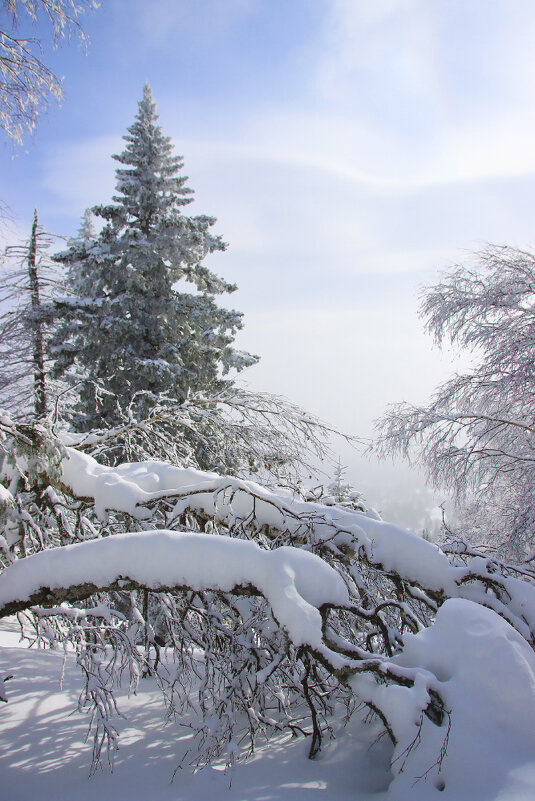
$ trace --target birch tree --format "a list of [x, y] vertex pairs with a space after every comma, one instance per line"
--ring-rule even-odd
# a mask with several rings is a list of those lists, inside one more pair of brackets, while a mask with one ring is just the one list
[[[52, 35], [52, 46], [56, 47], [61, 40], [75, 35], [84, 43], [86, 38], [79, 21], [81, 14], [98, 7], [96, 0], [0, 0], [0, 127], [11, 140], [20, 144], [24, 134], [33, 132], [40, 113], [47, 108], [51, 100], [59, 101], [62, 96], [62, 79], [55, 75], [45, 63], [43, 41], [31, 34], [31, 29], [43, 18], [50, 24]], [[31, 28], [27, 32], [28, 22]]]
[[446, 342], [472, 352], [475, 366], [470, 371], [453, 377], [439, 387], [428, 405], [419, 407], [404, 403], [392, 407], [378, 423], [377, 449], [383, 454], [401, 454], [422, 466], [435, 486], [454, 491], [461, 508], [463, 529], [473, 540], [490, 542], [501, 551], [517, 558], [531, 558], [535, 541], [535, 500], [533, 489], [535, 474], [535, 253], [510, 247], [490, 247], [477, 255], [474, 265], [456, 267], [440, 283], [424, 291], [420, 314], [438, 346]]

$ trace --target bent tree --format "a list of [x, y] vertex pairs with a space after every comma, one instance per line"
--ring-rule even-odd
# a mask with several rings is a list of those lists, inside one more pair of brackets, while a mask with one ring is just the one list
[[[362, 702], [379, 718], [393, 745], [393, 772], [414, 778], [424, 771], [440, 790], [448, 780], [448, 753], [465, 728], [460, 699], [451, 692], [452, 675], [445, 677], [434, 663], [432, 642], [442, 632], [466, 644], [461, 677], [481, 670], [476, 654], [497, 652], [492, 634], [485, 651], [479, 638], [475, 655], [469, 654], [472, 631], [507, 632], [500, 659], [513, 659], [513, 650], [530, 652], [535, 642], [534, 572], [495, 560], [457, 540], [441, 549], [409, 532], [349, 507], [308, 502], [266, 489], [253, 482], [153, 461], [106, 466], [77, 448], [66, 445], [43, 427], [17, 425], [6, 416], [1, 419], [4, 535], [0, 542], [4, 569], [0, 577], [0, 616], [21, 612], [30, 615], [38, 640], [72, 645], [84, 678], [79, 707], [93, 709], [94, 760], [97, 764], [106, 750], [111, 759], [117, 744], [113, 690], [119, 673], [127, 673], [133, 685], [146, 670], [155, 676], [173, 716], [190, 707], [198, 716], [193, 728], [196, 750], [188, 759], [195, 768], [221, 757], [231, 765], [241, 752], [251, 753], [260, 740], [284, 730], [310, 738], [310, 756], [315, 756], [331, 730], [332, 710], [342, 702], [349, 715]], [[38, 487], [32, 507], [21, 508], [28, 486]]]

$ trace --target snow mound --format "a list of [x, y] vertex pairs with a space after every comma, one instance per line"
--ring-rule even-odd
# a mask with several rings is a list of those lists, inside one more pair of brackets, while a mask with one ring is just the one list
[[[442, 727], [436, 727], [424, 716], [417, 748], [408, 749], [418, 732], [418, 727], [407, 728], [395, 754], [393, 767], [399, 771], [390, 788], [390, 801], [428, 801], [435, 796], [453, 801], [488, 801], [493, 798], [508, 801], [533, 801], [535, 781], [535, 655], [527, 643], [511, 626], [492, 611], [466, 599], [450, 599], [439, 609], [434, 625], [414, 635], [405, 635], [403, 652], [395, 661], [406, 667], [419, 667], [434, 673], [438, 690], [451, 714]], [[443, 748], [444, 754], [442, 765], [435, 763]], [[398, 687], [384, 689], [393, 692], [392, 702]]]

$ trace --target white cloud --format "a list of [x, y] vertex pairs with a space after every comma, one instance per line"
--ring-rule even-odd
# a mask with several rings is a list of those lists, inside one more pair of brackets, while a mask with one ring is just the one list
[[325, 48], [318, 66], [318, 82], [328, 100], [358, 103], [362, 96], [368, 103], [375, 92], [387, 93], [385, 99], [400, 91], [412, 100], [417, 99], [435, 103], [439, 96], [437, 80], [435, 20], [430, 4], [422, 0], [377, 0], [373, 3], [366, 0], [332, 0], [330, 7], [330, 19], [325, 30]]
[[[331, 0], [327, 24], [315, 37], [311, 72], [326, 92], [264, 104], [257, 95], [237, 113], [232, 107], [207, 139], [205, 116], [187, 126], [191, 134], [179, 144], [199, 199], [199, 209], [221, 217], [223, 231], [237, 252], [268, 251], [308, 257], [315, 251], [320, 262], [330, 259], [343, 269], [388, 270], [408, 262], [402, 252], [415, 254], [418, 231], [413, 229], [412, 241], [404, 234], [396, 246], [390, 233], [413, 223], [417, 201], [423, 218], [437, 208], [436, 191], [445, 186], [453, 247], [466, 246], [466, 239], [456, 239], [465, 205], [477, 194], [497, 195], [490, 182], [535, 173], [535, 114], [517, 100], [481, 103], [475, 96], [477, 85], [445, 68], [445, 59], [452, 47], [452, 16], [461, 34], [463, 23], [471, 30], [480, 20], [485, 42], [460, 42], [459, 61], [470, 64], [466, 49], [472, 46], [478, 58], [490, 60], [493, 47], [499, 49], [508, 88], [513, 85], [516, 74], [523, 86], [533, 70], [529, 65], [528, 32], [535, 27], [535, 16], [529, 13], [523, 28], [520, 14], [510, 14], [500, 31], [496, 9], [505, 9], [504, 0], [489, 0], [489, 14], [466, 7], [463, 3], [433, 4], [421, 0]], [[48, 154], [43, 181], [61, 212], [79, 215], [85, 206], [108, 199], [113, 191], [115, 166], [109, 155], [123, 146], [118, 133], [73, 144], [63, 143]], [[181, 18], [183, 26], [202, 28], [202, 13], [193, 13], [187, 3], [135, 4], [134, 17], [150, 36], [167, 36]], [[181, 132], [184, 116], [196, 112], [181, 105], [162, 108], [167, 133]], [[235, 0], [223, 15], [227, 25], [256, 6], [259, 0]], [[474, 99], [474, 111], [463, 118], [447, 98], [456, 93]], [[204, 0], [200, 10], [222, 14], [214, 0]], [[475, 238], [493, 238], [480, 223], [473, 232]], [[435, 243], [436, 253], [445, 251], [447, 245], [441, 232]], [[428, 237], [423, 249], [432, 258], [433, 245]]]
[[[531, 216], [526, 208], [509, 207], [503, 191], [487, 181], [497, 170], [487, 170], [484, 157], [479, 165], [463, 151], [453, 146], [423, 174], [387, 181], [373, 180], [344, 165], [343, 148], [350, 149], [349, 141], [337, 148], [338, 128], [325, 126], [323, 143], [308, 142], [299, 152], [297, 146], [299, 123], [293, 118], [294, 133], [286, 148], [282, 142], [261, 140], [257, 132], [266, 126], [242, 127], [233, 141], [209, 140], [179, 140], [177, 150], [185, 154], [185, 170], [197, 199], [188, 212], [212, 214], [218, 218], [216, 229], [230, 245], [230, 251], [211, 261], [212, 267], [240, 285], [253, 305], [268, 301], [276, 306], [296, 301], [304, 294], [310, 298], [330, 279], [329, 295], [335, 295], [341, 281], [361, 275], [423, 274], [461, 258], [460, 248], [475, 249], [484, 241], [522, 240], [523, 231], [531, 233]], [[46, 163], [44, 182], [52, 196], [49, 206], [72, 218], [72, 233], [85, 207], [109, 201], [114, 189], [115, 162], [109, 156], [123, 147], [119, 135], [57, 146]], [[282, 297], [271, 284], [263, 285], [266, 275], [285, 279], [287, 294]], [[356, 287], [344, 290], [344, 302], [351, 303]], [[364, 158], [359, 147], [354, 158]], [[330, 133], [332, 148], [326, 145]]]
[[[349, 154], [337, 134], [331, 167], [339, 170], [343, 159], [349, 175], [358, 180], [364, 173], [368, 181], [389, 191], [531, 174], [535, 169], [535, 151], [532, 144], [535, 134], [535, 63], [533, 56], [535, 17], [531, 0], [521, 0], [512, 6], [507, 0], [488, 0], [484, 6], [452, 0], [446, 4], [423, 0], [331, 0], [330, 15], [318, 51], [316, 76], [330, 124], [338, 115], [355, 142], [354, 152]], [[370, 146], [359, 133], [364, 129], [374, 143]]]
[[417, 300], [410, 292], [397, 299], [384, 297], [380, 307], [347, 309], [341, 308], [301, 307], [282, 311], [266, 310], [247, 314], [241, 344], [249, 350], [263, 354], [259, 365], [248, 372], [245, 377], [252, 387], [286, 395], [307, 407], [324, 419], [335, 423], [347, 433], [370, 436], [372, 432], [372, 422], [383, 414], [386, 404], [405, 400], [416, 403], [424, 403], [437, 384], [451, 374], [452, 364], [462, 367], [462, 362], [443, 355], [433, 347], [430, 338], [422, 335], [422, 326], [416, 314]]
[[419, 179], [421, 184], [440, 184], [484, 181], [490, 179], [535, 174], [535, 149], [533, 145], [535, 138], [535, 112], [529, 108], [513, 114], [500, 116], [478, 124], [461, 125], [450, 131], [448, 136], [444, 138], [433, 159]]
[[[165, 132], [174, 136], [197, 199], [189, 211], [218, 216], [217, 229], [230, 244], [230, 252], [216, 256], [209, 264], [241, 288], [228, 302], [247, 313], [239, 344], [263, 357], [248, 379], [256, 386], [290, 396], [346, 430], [370, 434], [371, 420], [382, 413], [386, 403], [401, 400], [421, 401], [452, 369], [422, 336], [416, 309], [416, 284], [432, 282], [436, 268], [459, 260], [486, 240], [526, 245], [533, 237], [531, 199], [535, 169], [535, 61], [532, 54], [535, 26], [534, 0], [488, 0], [484, 3], [467, 3], [463, 0], [324, 0], [324, 23], [308, 41], [295, 42], [295, 57], [283, 63], [296, 69], [278, 94], [271, 89], [264, 101], [265, 63], [259, 66], [259, 85], [246, 99], [241, 86], [229, 85], [228, 95], [218, 101], [200, 83], [195, 97], [194, 62], [188, 76], [166, 74], [158, 79], [164, 93], [160, 112]], [[146, 34], [145, 49], [171, 51], [177, 31], [204, 54], [196, 66], [205, 67], [212, 53], [210, 43], [218, 41], [217, 59], [239, 61], [240, 51], [226, 51], [223, 42], [233, 26], [261, 0], [205, 0], [201, 3], [135, 0], [132, 13], [139, 35]], [[51, 206], [73, 219], [73, 231], [85, 206], [107, 201], [113, 193], [115, 164], [109, 156], [124, 146], [114, 121], [101, 137], [57, 143], [47, 156], [42, 178]], [[181, 80], [192, 82], [191, 93], [184, 92]]]

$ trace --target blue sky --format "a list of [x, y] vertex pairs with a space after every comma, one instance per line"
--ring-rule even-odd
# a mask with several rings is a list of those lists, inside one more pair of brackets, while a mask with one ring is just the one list
[[[122, 148], [121, 137], [134, 117], [144, 81], [151, 83], [164, 131], [174, 139], [197, 197], [191, 212], [213, 214], [230, 250], [213, 258], [211, 266], [241, 287], [231, 302], [246, 314], [240, 344], [263, 358], [246, 378], [252, 386], [287, 395], [349, 432], [369, 434], [372, 419], [381, 414], [388, 401], [422, 401], [452, 367], [422, 334], [416, 313], [418, 287], [435, 280], [439, 271], [490, 241], [528, 247], [534, 242], [535, 150], [535, 6], [531, 0], [178, 0], [102, 0], [101, 8], [83, 21], [91, 41], [86, 55], [73, 43], [45, 56], [56, 72], [65, 76], [63, 105], [43, 117], [34, 137], [13, 153], [8, 143], [0, 151], [0, 197], [11, 206], [14, 217], [9, 238], [28, 230], [34, 205], [47, 229], [72, 235], [85, 206], [107, 201], [113, 190], [115, 164], [109, 156]], [[358, 484], [363, 467], [354, 461], [354, 479]]]

